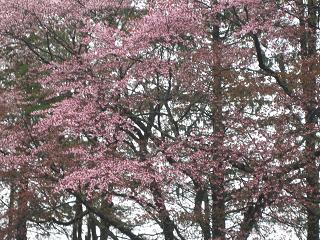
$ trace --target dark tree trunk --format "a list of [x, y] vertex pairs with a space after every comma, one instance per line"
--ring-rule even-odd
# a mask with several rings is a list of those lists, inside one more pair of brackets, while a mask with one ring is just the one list
[[[100, 229], [100, 240], [108, 240], [110, 234], [109, 233], [110, 224], [104, 220], [102, 218], [101, 221], [99, 225]], [[110, 204], [106, 203], [108, 202], [103, 201], [101, 205], [101, 207], [104, 211], [105, 210], [110, 208]]]
[[77, 222], [76, 220], [73, 225], [72, 240], [82, 240], [82, 222], [83, 220], [81, 216], [83, 215], [83, 210], [81, 201], [77, 198], [76, 201], [74, 208], [75, 208], [75, 218], [77, 218]]
[[21, 181], [21, 186], [19, 186], [17, 204], [17, 213], [16, 232], [16, 240], [27, 240], [27, 218], [28, 210], [27, 195], [26, 197], [28, 187], [28, 183], [24, 180]]
[[14, 240], [14, 236], [13, 232], [14, 226], [14, 216], [13, 211], [16, 199], [15, 198], [16, 192], [15, 185], [12, 183], [10, 183], [10, 190], [9, 201], [8, 218], [8, 229], [7, 240]]
[[[98, 240], [98, 238], [96, 230], [96, 225], [97, 227], [96, 221], [97, 221], [92, 213], [90, 213], [87, 220], [87, 234], [85, 239], [88, 240]], [[102, 237], [102, 231], [101, 234], [100, 240], [104, 239]]]
[[[302, 15], [307, 13], [307, 21], [301, 20], [300, 24], [304, 31], [300, 39], [302, 60], [305, 61], [303, 68], [305, 72], [302, 77], [303, 97], [304, 99], [306, 129], [315, 127], [317, 123], [317, 117], [315, 113], [317, 108], [316, 99], [316, 77], [314, 71], [316, 70], [313, 62], [306, 61], [310, 58], [314, 57], [317, 52], [317, 35], [316, 31], [317, 23], [317, 0], [308, 0], [306, 8], [304, 6], [302, 1], [300, 2], [302, 11]], [[319, 208], [318, 202], [319, 194], [319, 172], [317, 167], [315, 154], [316, 146], [316, 133], [311, 133], [306, 136], [305, 153], [305, 157], [306, 165], [305, 169], [307, 177], [306, 176], [307, 188], [307, 197], [310, 204], [307, 208], [307, 240], [319, 240], [319, 216], [318, 212]]]
[[[214, 26], [212, 32], [213, 44], [213, 48], [216, 54], [215, 55], [216, 58], [213, 64], [212, 74], [213, 78], [212, 81], [212, 85], [214, 97], [214, 101], [212, 104], [212, 113], [213, 134], [219, 137], [216, 143], [222, 150], [223, 146], [224, 129], [223, 120], [223, 87], [222, 89], [223, 79], [221, 65], [220, 44], [221, 44], [220, 31], [219, 26]], [[225, 195], [224, 183], [225, 181], [224, 176], [225, 172], [224, 165], [222, 161], [221, 156], [213, 156], [217, 159], [217, 163], [218, 169], [210, 177], [210, 186], [212, 201], [211, 219], [212, 223], [212, 239], [225, 240], [225, 220], [226, 216], [225, 211]]]

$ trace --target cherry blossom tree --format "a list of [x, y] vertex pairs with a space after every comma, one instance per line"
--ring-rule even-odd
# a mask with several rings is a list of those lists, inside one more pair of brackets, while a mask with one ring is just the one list
[[[61, 194], [75, 199], [72, 238], [82, 240], [83, 222], [86, 216], [87, 230], [86, 239], [98, 239], [97, 226], [101, 239], [117, 239], [123, 237], [136, 240], [147, 239], [248, 239], [250, 235], [261, 238], [270, 232], [272, 221], [306, 235], [307, 240], [319, 239], [319, 97], [317, 46], [318, 30], [318, 1], [263, 1], [259, 0], [189, 1], [184, 0], [112, 1], [95, 0], [85, 1], [10, 1], [2, 1], [0, 28], [2, 46], [24, 49], [16, 55], [31, 57], [22, 79], [29, 79], [33, 91], [24, 90], [10, 95], [10, 88], [5, 88], [2, 100], [8, 103], [8, 112], [23, 111], [13, 121], [14, 127], [8, 128], [9, 120], [3, 120], [2, 161], [8, 168], [4, 172], [18, 171], [20, 180], [28, 193], [38, 197], [49, 185], [54, 194], [48, 196], [53, 199]], [[69, 225], [51, 216], [38, 216], [37, 223], [50, 222], [63, 225]], [[18, 119], [27, 119], [25, 126]], [[40, 191], [33, 191], [35, 182]], [[21, 218], [27, 211], [16, 215]], [[23, 207], [31, 209], [31, 203]]]

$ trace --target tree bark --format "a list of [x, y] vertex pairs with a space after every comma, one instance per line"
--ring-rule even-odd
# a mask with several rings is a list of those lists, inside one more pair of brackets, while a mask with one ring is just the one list
[[14, 216], [13, 211], [16, 199], [15, 200], [16, 191], [14, 183], [11, 182], [10, 185], [9, 206], [8, 213], [8, 229], [7, 240], [13, 240], [14, 238], [13, 230], [14, 228]]
[[72, 240], [82, 240], [82, 217], [78, 217], [83, 215], [83, 211], [82, 204], [80, 200], [81, 199], [76, 198], [76, 202], [74, 208], [75, 206], [75, 218], [80, 218], [76, 221], [75, 221], [73, 225]]
[[[100, 233], [101, 237], [100, 235], [100, 240], [108, 240], [110, 234], [109, 233], [110, 224], [103, 219], [101, 219], [100, 226], [99, 224], [101, 235]], [[105, 201], [102, 201], [101, 206], [102, 211], [106, 211], [105, 210], [110, 208], [110, 204]]]
[[[89, 213], [89, 215], [87, 221], [87, 234], [85, 239], [88, 240], [98, 240], [98, 237], [96, 231], [96, 224], [97, 226], [96, 221], [97, 221], [92, 213]], [[101, 234], [101, 240], [106, 240], [102, 238], [102, 232]]]
[[21, 186], [19, 186], [17, 204], [17, 213], [16, 232], [16, 240], [27, 240], [27, 221], [28, 207], [26, 195], [28, 187], [28, 185], [27, 181], [23, 180], [21, 182]]
[[[308, 0], [306, 10], [302, 1], [300, 2], [302, 10], [302, 15], [307, 14], [306, 23], [301, 16], [300, 26], [303, 28], [303, 33], [300, 40], [302, 61], [306, 61], [303, 64], [303, 68], [305, 72], [303, 72], [302, 80], [303, 96], [305, 112], [305, 125], [306, 130], [314, 128], [317, 123], [317, 115], [315, 113], [317, 109], [316, 98], [316, 77], [314, 71], [316, 70], [313, 62], [307, 60], [315, 57], [317, 49], [317, 36], [316, 32], [317, 20], [317, 0]], [[306, 136], [305, 151], [306, 167], [305, 167], [307, 187], [307, 197], [310, 204], [307, 208], [307, 240], [319, 240], [319, 214], [317, 214], [319, 207], [318, 201], [319, 195], [319, 173], [316, 162], [316, 133], [312, 132]]]
[[[221, 70], [222, 66], [221, 59], [220, 45], [221, 43], [219, 26], [214, 26], [212, 31], [213, 49], [215, 53], [216, 60], [214, 64], [212, 84], [213, 89], [214, 101], [212, 104], [212, 115], [213, 133], [218, 139], [216, 143], [220, 149], [223, 149], [223, 138], [224, 134], [223, 115], [223, 91], [222, 86], [223, 82], [223, 78]], [[223, 162], [221, 162], [221, 156], [214, 156], [217, 158], [218, 174], [213, 172], [211, 177], [210, 175], [210, 186], [212, 202], [211, 216], [212, 226], [212, 239], [224, 240], [226, 238], [225, 233], [225, 220], [226, 216], [225, 209], [225, 191], [224, 187], [225, 177], [225, 171]]]

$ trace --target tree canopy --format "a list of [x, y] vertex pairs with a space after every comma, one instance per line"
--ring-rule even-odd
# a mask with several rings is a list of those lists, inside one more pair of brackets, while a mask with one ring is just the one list
[[158, 239], [171, 240], [279, 239], [271, 232], [284, 232], [288, 236], [311, 240], [319, 240], [319, 156], [319, 118], [320, 114], [319, 93], [319, 16], [320, 2], [316, 0], [290, 0], [284, 1], [246, 0], [0, 0], [0, 47], [1, 55], [0, 92], [0, 161], [2, 165], [0, 173], [3, 196], [0, 205], [1, 226], [0, 237], [9, 240], [42, 239], [56, 233], [77, 240], [131, 239], [136, 240]]

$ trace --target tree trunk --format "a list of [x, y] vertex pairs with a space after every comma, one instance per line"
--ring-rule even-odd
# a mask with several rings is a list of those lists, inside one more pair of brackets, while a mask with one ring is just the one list
[[28, 187], [28, 183], [24, 180], [21, 181], [21, 186], [19, 186], [17, 204], [17, 213], [16, 232], [16, 240], [27, 240], [27, 221], [28, 207], [26, 195]]
[[13, 211], [15, 203], [16, 198], [15, 200], [16, 191], [14, 183], [11, 182], [10, 185], [9, 205], [8, 214], [8, 229], [7, 240], [14, 240], [14, 236], [13, 232], [14, 226], [14, 216]]
[[[307, 60], [315, 56], [317, 47], [316, 45], [317, 39], [316, 31], [317, 21], [317, 0], [308, 0], [307, 5], [307, 10], [303, 5], [303, 1], [300, 2], [302, 10], [302, 15], [307, 14], [307, 22], [301, 20], [300, 24], [304, 31], [300, 39], [302, 60], [305, 61], [303, 68], [305, 71], [302, 77], [303, 96], [305, 113], [306, 130], [311, 129], [315, 127], [317, 123], [317, 117], [315, 113], [317, 108], [316, 99], [316, 80], [314, 63]], [[318, 203], [319, 189], [319, 174], [316, 162], [315, 152], [316, 148], [316, 133], [312, 132], [306, 136], [305, 153], [306, 165], [305, 169], [307, 177], [306, 179], [307, 185], [307, 197], [310, 204], [309, 205], [307, 211], [307, 240], [319, 240], [319, 216], [317, 213], [319, 209]]]
[[[110, 224], [102, 219], [101, 220], [101, 221], [99, 225], [100, 231], [100, 240], [108, 240], [109, 236], [109, 232]], [[105, 210], [110, 208], [110, 204], [105, 201], [102, 201], [101, 206], [101, 207], [105, 212]]]
[[[97, 226], [95, 217], [94, 216], [92, 213], [90, 213], [87, 220], [87, 234], [85, 239], [88, 240], [98, 240], [98, 237], [96, 231], [96, 226]], [[102, 239], [107, 240], [103, 238], [102, 237], [103, 234], [101, 230], [101, 235], [100, 239], [102, 240], [104, 240]]]
[[[222, 86], [223, 78], [221, 70], [221, 60], [220, 45], [221, 43], [219, 26], [214, 26], [212, 34], [213, 40], [213, 48], [215, 55], [216, 59], [214, 63], [213, 75], [212, 84], [214, 97], [214, 101], [212, 104], [212, 115], [213, 133], [218, 139], [216, 143], [220, 149], [223, 149], [223, 138], [224, 134], [223, 115], [223, 91]], [[224, 193], [225, 195], [224, 182], [225, 182], [224, 175], [225, 170], [223, 162], [221, 162], [221, 156], [214, 156], [218, 159], [217, 165], [218, 169], [212, 175], [210, 178], [210, 186], [212, 201], [211, 222], [212, 220], [212, 239], [225, 240], [225, 220], [226, 216], [225, 211], [225, 200]]]
[[74, 222], [73, 226], [72, 239], [73, 240], [82, 240], [82, 217], [78, 217], [83, 215], [83, 210], [81, 201], [77, 198], [76, 201], [74, 208], [75, 206], [75, 218], [79, 219], [78, 220]]

